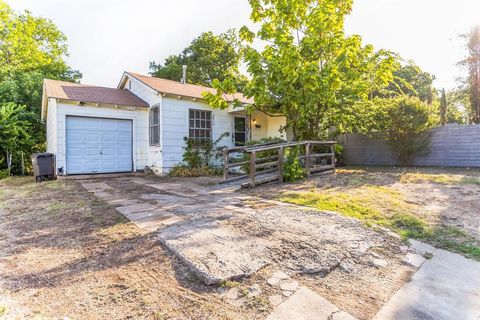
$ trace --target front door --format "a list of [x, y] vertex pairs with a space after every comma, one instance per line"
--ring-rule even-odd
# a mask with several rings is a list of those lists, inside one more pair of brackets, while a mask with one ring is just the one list
[[234, 117], [234, 136], [233, 134], [234, 142], [235, 146], [245, 146], [247, 134], [247, 127], [246, 118], [244, 117]]

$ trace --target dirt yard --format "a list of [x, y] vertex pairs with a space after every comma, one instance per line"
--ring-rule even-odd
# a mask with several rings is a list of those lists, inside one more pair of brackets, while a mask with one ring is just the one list
[[[17, 319], [32, 318], [111, 319], [265, 319], [279, 302], [288, 298], [289, 290], [271, 284], [279, 270], [289, 273], [288, 285], [306, 286], [342, 309], [359, 319], [371, 319], [385, 302], [411, 277], [416, 268], [402, 261], [409, 249], [402, 239], [391, 231], [413, 231], [447, 225], [451, 242], [440, 242], [474, 256], [480, 236], [478, 212], [480, 189], [479, 171], [374, 169], [351, 168], [340, 170], [333, 176], [320, 176], [297, 184], [268, 185], [236, 196], [226, 204], [239, 214], [225, 213], [233, 217], [218, 219], [219, 223], [244, 236], [265, 241], [270, 263], [250, 277], [207, 286], [159, 242], [157, 232], [148, 232], [129, 222], [116, 208], [84, 189], [79, 182], [71, 180], [34, 184], [31, 178], [13, 178], [0, 183], [0, 318]], [[181, 192], [205, 187], [211, 180], [175, 181], [166, 177], [153, 180], [162, 190], [150, 187], [141, 179], [133, 178], [129, 181], [120, 179], [102, 180], [111, 190], [101, 191], [106, 199], [121, 199], [126, 203], [148, 199], [149, 204], [165, 208], [188, 222], [210, 212], [208, 206], [198, 201], [202, 198], [208, 202], [212, 195], [194, 198]], [[364, 221], [367, 227], [335, 214], [279, 206], [264, 200], [273, 198], [341, 213]], [[393, 216], [401, 225], [387, 224]], [[344, 239], [333, 235], [343, 230]]]
[[[40, 318], [57, 319], [158, 319], [217, 319], [238, 318], [238, 311], [219, 297], [216, 287], [208, 287], [191, 278], [183, 266], [159, 245], [154, 234], [141, 231], [115, 210], [86, 191], [75, 181], [58, 181], [36, 184], [31, 182], [32, 178], [16, 178], [0, 183], [1, 212], [0, 216], [0, 315], [10, 319]], [[248, 318], [253, 318], [260, 311], [250, 308], [241, 311]]]
[[354, 167], [340, 169], [333, 175], [318, 176], [302, 182], [272, 186], [267, 185], [255, 190], [256, 194], [288, 202], [336, 212], [362, 220], [368, 225], [386, 227], [393, 230], [406, 237], [418, 238], [431, 243], [436, 246], [461, 253], [468, 257], [480, 260], [480, 170], [474, 169], [419, 168]]

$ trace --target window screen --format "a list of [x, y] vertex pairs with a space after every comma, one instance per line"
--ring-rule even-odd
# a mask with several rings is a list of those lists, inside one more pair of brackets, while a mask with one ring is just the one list
[[212, 113], [213, 112], [209, 111], [190, 109], [189, 112], [189, 137], [200, 140], [210, 140], [212, 136]]
[[150, 145], [160, 145], [160, 117], [159, 108], [158, 106], [154, 106], [150, 108], [149, 113], [149, 127]]

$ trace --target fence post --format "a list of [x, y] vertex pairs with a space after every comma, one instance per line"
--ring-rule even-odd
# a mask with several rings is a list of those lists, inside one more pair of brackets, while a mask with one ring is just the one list
[[223, 179], [226, 180], [228, 178], [229, 162], [229, 152], [227, 148], [225, 148], [224, 150], [223, 148], [224, 165], [223, 175]]
[[278, 152], [278, 173], [279, 175], [278, 180], [281, 184], [283, 181], [283, 147], [279, 147]]
[[332, 160], [333, 172], [335, 172], [335, 144], [333, 144], [330, 147], [331, 152], [332, 154], [332, 158], [331, 156]]
[[256, 151], [251, 151], [250, 164], [250, 188], [254, 188], [255, 186], [256, 165]]
[[305, 146], [306, 146], [305, 155], [305, 171], [307, 179], [309, 176], [310, 178], [310, 142], [307, 142]]

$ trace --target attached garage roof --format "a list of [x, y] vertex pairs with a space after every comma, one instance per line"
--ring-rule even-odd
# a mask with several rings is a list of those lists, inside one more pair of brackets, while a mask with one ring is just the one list
[[[212, 88], [198, 85], [188, 84], [181, 83], [176, 81], [153, 77], [131, 72], [127, 72], [125, 73], [142, 82], [154, 90], [161, 93], [181, 96], [200, 99], [203, 99], [202, 93], [208, 91], [206, 92], [216, 93], [216, 90]], [[228, 101], [232, 101], [237, 98], [240, 102], [247, 104], [252, 104], [254, 99], [249, 99], [244, 96], [240, 93], [233, 94], [225, 95], [224, 98]]]
[[95, 103], [99, 103], [135, 107], [148, 107], [147, 103], [127, 90], [88, 85], [68, 82], [55, 80], [45, 79], [44, 84], [45, 91], [48, 98], [56, 98], [66, 100]]

